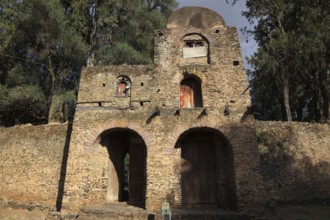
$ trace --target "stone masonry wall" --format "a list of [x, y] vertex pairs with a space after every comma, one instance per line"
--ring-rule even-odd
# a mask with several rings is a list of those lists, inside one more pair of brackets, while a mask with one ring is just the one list
[[[107, 149], [100, 144], [100, 135], [104, 132], [110, 132], [118, 128], [132, 131], [141, 136], [147, 146], [146, 171], [146, 209], [151, 210], [159, 210], [162, 201], [168, 196], [172, 204], [181, 205], [180, 182], [180, 174], [175, 170], [177, 166], [176, 162], [180, 160], [180, 154], [173, 149], [181, 134], [193, 128], [213, 129], [223, 135], [223, 141], [230, 143], [235, 168], [233, 188], [235, 188], [239, 208], [246, 209], [262, 204], [263, 195], [261, 178], [258, 173], [259, 157], [255, 135], [254, 128], [242, 123], [247, 112], [247, 108], [250, 104], [248, 93], [243, 93], [247, 86], [245, 73], [236, 29], [226, 25], [221, 17], [208, 9], [191, 7], [183, 9], [170, 17], [166, 28], [155, 32], [154, 64], [149, 66], [129, 66], [95, 67], [83, 69], [81, 78], [69, 156], [66, 189], [63, 203], [65, 209], [77, 209], [83, 205], [107, 203], [107, 191], [112, 183], [109, 176], [109, 170], [111, 166]], [[183, 80], [190, 77], [197, 78], [201, 85], [202, 106], [190, 108], [180, 108], [180, 85]], [[190, 59], [183, 58], [184, 39], [188, 39], [192, 35], [197, 35], [206, 40], [207, 49], [207, 56]], [[123, 75], [131, 80], [130, 96], [124, 97], [115, 96], [117, 78]]]
[[[281, 202], [326, 200], [330, 198], [329, 186], [330, 182], [330, 126], [325, 124], [270, 122], [257, 121], [255, 126], [256, 132], [251, 124], [247, 125], [230, 125], [224, 122], [216, 127], [223, 132], [234, 147], [236, 181], [238, 197], [240, 202], [239, 206], [244, 208], [247, 195], [264, 196], [264, 200], [268, 202], [277, 201]], [[148, 154], [148, 163], [147, 167], [148, 177], [148, 188], [147, 201], [149, 205], [157, 209], [165, 195], [174, 203], [180, 195], [173, 194], [173, 189], [178, 188], [174, 162], [177, 158], [176, 153], [173, 147], [178, 136], [189, 127], [176, 118], [175, 125], [176, 129], [163, 123], [163, 120], [169, 121], [169, 117], [163, 116], [152, 121], [153, 126], [139, 126], [131, 121], [138, 121], [125, 113], [128, 119], [114, 120], [110, 119], [111, 114], [106, 114], [102, 111], [95, 110], [93, 114], [83, 111], [77, 113], [77, 117], [82, 116], [91, 118], [86, 123], [80, 124], [72, 141], [76, 141], [82, 148], [71, 157], [77, 158], [68, 165], [68, 178], [73, 177], [73, 181], [67, 182], [68, 195], [72, 188], [80, 189], [75, 193], [80, 194], [80, 190], [90, 204], [103, 203], [99, 196], [105, 198], [108, 181], [106, 175], [108, 153], [102, 146], [94, 142], [100, 132], [110, 127], [123, 127], [136, 130], [146, 142]], [[1, 129], [0, 138], [1, 147], [0, 174], [0, 199], [7, 204], [22, 204], [26, 206], [30, 203], [45, 206], [55, 207], [58, 193], [61, 166], [66, 135], [67, 124], [54, 124], [50, 125], [33, 126], [29, 125]], [[254, 133], [259, 141], [258, 151], [261, 158], [250, 169], [260, 169], [263, 187], [258, 186], [258, 180], [250, 177], [252, 173], [247, 170], [255, 156]], [[211, 126], [211, 121], [204, 119], [195, 122], [190, 127], [206, 125]], [[148, 131], [156, 128], [167, 135], [158, 133], [149, 136]], [[79, 166], [81, 171], [74, 169], [75, 173], [69, 172], [74, 164]], [[162, 142], [167, 142], [170, 148], [164, 149], [160, 147]], [[249, 152], [238, 148], [241, 145], [250, 148]], [[188, 120], [192, 115], [185, 115], [182, 120]], [[146, 114], [139, 114], [137, 118], [146, 118]], [[157, 136], [162, 136], [163, 138], [155, 142]], [[250, 147], [241, 143], [252, 143]], [[160, 173], [162, 169], [168, 172]], [[95, 194], [95, 200], [91, 199]], [[97, 181], [92, 180], [95, 176]]]
[[5, 205], [19, 205], [26, 206], [30, 204], [36, 204], [47, 207], [55, 207], [58, 194], [61, 167], [63, 156], [63, 152], [66, 138], [67, 124], [50, 124], [48, 125], [33, 126], [31, 125], [17, 126], [9, 128], [1, 128], [0, 131], [0, 198]]
[[247, 125], [234, 123], [228, 118], [222, 118], [222, 113], [210, 112], [208, 116], [199, 119], [200, 111], [184, 111], [178, 116], [173, 116], [174, 112], [161, 109], [160, 114], [149, 123], [145, 123], [152, 110], [144, 112], [139, 110], [115, 110], [98, 108], [86, 110], [77, 108], [73, 129], [68, 165], [66, 188], [66, 195], [63, 202], [65, 209], [77, 209], [84, 205], [102, 205], [107, 204], [107, 191], [111, 180], [108, 175], [110, 161], [107, 149], [100, 144], [100, 134], [105, 131], [118, 128], [127, 129], [135, 132], [141, 136], [147, 146], [147, 165], [146, 170], [147, 178], [146, 209], [151, 210], [159, 210], [164, 198], [169, 198], [172, 204], [180, 205], [182, 195], [174, 193], [180, 186], [175, 161], [180, 160], [180, 155], [174, 150], [176, 142], [182, 133], [192, 128], [213, 128], [224, 134], [232, 148], [234, 156], [236, 186], [239, 208], [250, 208], [262, 202], [263, 196], [260, 176], [255, 171], [259, 167], [258, 157], [259, 159], [254, 129]]
[[[82, 75], [79, 91], [78, 102], [82, 106], [99, 106], [123, 109], [131, 107], [135, 107], [136, 108], [142, 105], [149, 103], [151, 98], [150, 95], [157, 91], [150, 91], [154, 87], [153, 83], [154, 79], [154, 66], [133, 66], [123, 65], [121, 66], [99, 67], [85, 69]], [[127, 76], [131, 81], [128, 97], [116, 97], [117, 78], [121, 76]]]
[[328, 124], [302, 123], [269, 122], [257, 121], [257, 135], [259, 142], [260, 162], [261, 174], [263, 179], [266, 198], [267, 201], [295, 202], [304, 201], [312, 201], [315, 199], [330, 199], [330, 127]]

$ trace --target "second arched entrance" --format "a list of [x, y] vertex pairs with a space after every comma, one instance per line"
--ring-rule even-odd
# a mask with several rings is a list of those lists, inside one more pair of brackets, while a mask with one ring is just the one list
[[216, 207], [233, 209], [237, 209], [236, 192], [235, 179], [232, 148], [223, 134], [215, 129], [207, 128], [193, 128], [181, 134], [176, 144], [176, 148], [181, 149], [180, 170], [181, 198], [181, 206], [190, 207]]

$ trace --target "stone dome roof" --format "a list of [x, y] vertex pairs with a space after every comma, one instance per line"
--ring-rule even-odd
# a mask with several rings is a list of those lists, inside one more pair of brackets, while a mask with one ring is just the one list
[[224, 20], [219, 14], [214, 11], [207, 8], [199, 7], [183, 7], [173, 12], [168, 19], [167, 24], [167, 28], [171, 29], [174, 28], [180, 28], [188, 26], [191, 26], [200, 29], [212, 29], [217, 28], [221, 26], [225, 26], [225, 24]]

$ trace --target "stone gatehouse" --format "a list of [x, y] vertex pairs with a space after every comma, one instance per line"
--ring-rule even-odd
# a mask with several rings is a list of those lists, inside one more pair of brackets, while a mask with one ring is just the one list
[[209, 9], [196, 7], [186, 7], [178, 10], [169, 17], [166, 28], [155, 32], [154, 65], [94, 67], [84, 69], [81, 79], [68, 159], [63, 202], [63, 209], [76, 210], [83, 205], [103, 205], [123, 202], [150, 210], [159, 210], [163, 201], [168, 200], [173, 207], [190, 207], [199, 208], [208, 207], [228, 209], [253, 209], [263, 205], [262, 179], [259, 170], [259, 157], [254, 126], [245, 121], [247, 108], [250, 104], [248, 93], [244, 93], [247, 87], [246, 77], [236, 28], [227, 26], [221, 16]]

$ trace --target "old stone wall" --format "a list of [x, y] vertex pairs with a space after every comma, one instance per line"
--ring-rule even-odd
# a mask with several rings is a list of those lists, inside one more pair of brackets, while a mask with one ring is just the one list
[[[199, 126], [214, 126], [225, 134], [233, 148], [237, 194], [240, 207], [246, 207], [249, 200], [249, 195], [260, 196], [265, 198], [256, 198], [257, 202], [264, 201], [269, 203], [274, 202], [310, 202], [330, 199], [329, 185], [330, 181], [330, 129], [328, 124], [270, 122], [256, 121], [255, 127], [251, 124], [233, 125], [222, 121], [222, 125], [217, 125], [216, 121], [211, 123], [212, 119], [195, 120], [194, 124], [186, 125], [185, 121], [193, 119], [194, 115], [188, 114], [174, 120], [166, 116], [164, 111], [162, 116], [154, 119], [150, 125], [144, 123], [148, 115], [141, 113], [137, 115], [128, 112], [124, 113], [125, 119], [112, 119], [116, 116], [113, 111], [107, 112], [94, 110], [94, 113], [82, 110], [77, 112], [77, 117], [90, 118], [85, 123], [78, 122], [73, 141], [80, 144], [74, 146], [80, 150], [73, 152], [72, 159], [68, 165], [67, 182], [66, 188], [71, 197], [64, 197], [64, 203], [81, 201], [73, 198], [83, 196], [85, 204], [107, 204], [106, 197], [109, 180], [107, 174], [109, 155], [105, 148], [98, 143], [98, 137], [101, 132], [110, 128], [123, 128], [134, 129], [144, 140], [147, 146], [147, 181], [148, 191], [146, 196], [148, 206], [158, 209], [164, 197], [168, 198], [173, 205], [180, 202], [179, 184], [177, 177], [177, 163], [179, 156], [174, 146], [178, 136], [190, 127]], [[0, 176], [0, 192], [2, 204], [21, 204], [27, 207], [30, 203], [55, 208], [58, 195], [60, 180], [60, 174], [63, 158], [63, 153], [67, 131], [67, 124], [54, 124], [50, 125], [33, 126], [29, 125], [1, 129], [0, 138], [1, 147]], [[261, 180], [253, 177], [255, 169], [260, 169]], [[150, 135], [151, 131], [156, 129], [165, 133], [154, 133]], [[163, 142], [168, 143], [168, 148], [161, 147]], [[258, 142], [258, 148], [255, 148], [256, 138]], [[258, 159], [255, 155], [260, 155], [260, 160], [252, 161]]]
[[146, 170], [147, 180], [146, 191], [146, 209], [151, 210], [159, 210], [162, 202], [166, 198], [174, 205], [180, 205], [181, 200], [179, 164], [180, 160], [180, 152], [175, 147], [180, 135], [192, 128], [212, 128], [222, 133], [231, 146], [234, 157], [235, 174], [233, 174], [235, 179], [234, 186], [238, 201], [238, 207], [244, 209], [259, 206], [263, 199], [261, 179], [257, 172], [259, 164], [259, 158], [254, 129], [248, 125], [236, 123], [232, 123], [230, 117], [225, 117], [222, 112], [208, 112], [208, 116], [199, 117], [201, 110], [190, 110], [182, 111], [179, 116], [174, 116], [173, 110], [160, 109], [159, 115], [148, 122], [148, 118], [153, 111], [129, 110], [118, 110], [97, 108], [91, 109], [77, 108], [73, 130], [69, 156], [66, 189], [67, 194], [64, 198], [63, 204], [65, 209], [77, 209], [81, 206], [95, 204], [103, 205], [109, 203], [107, 199], [107, 193], [113, 182], [109, 175], [111, 164], [106, 147], [102, 146], [100, 136], [104, 132], [109, 132], [120, 128], [135, 132], [142, 137], [147, 147]]
[[[111, 189], [117, 186], [111, 175], [113, 168], [111, 157], [102, 143], [102, 134], [110, 133], [117, 129], [133, 132], [141, 136], [147, 147], [146, 164], [146, 189], [145, 208], [158, 211], [164, 198], [168, 198], [172, 204], [180, 206], [182, 202], [180, 175], [181, 154], [176, 145], [182, 134], [192, 129], [216, 132], [221, 136], [221, 141], [228, 143], [226, 157], [231, 155], [235, 169], [220, 168], [230, 173], [230, 191], [237, 201], [236, 207], [244, 209], [259, 206], [263, 200], [261, 179], [258, 173], [259, 157], [254, 128], [241, 123], [246, 115], [250, 100], [247, 93], [243, 93], [247, 87], [245, 73], [236, 29], [227, 26], [221, 17], [209, 9], [193, 7], [181, 9], [170, 17], [166, 28], [155, 32], [154, 64], [149, 66], [129, 66], [95, 67], [85, 68], [82, 73], [70, 149], [64, 206], [68, 209], [78, 209], [81, 205], [110, 203], [108, 194], [112, 195]], [[193, 93], [185, 93], [187, 81], [194, 84], [189, 86]], [[129, 86], [125, 94], [121, 92], [129, 83]], [[191, 100], [199, 100], [191, 105]], [[186, 100], [190, 105], [182, 105]]]
[[[155, 43], [155, 63], [158, 74], [154, 85], [160, 90], [155, 97], [155, 102], [167, 107], [178, 108], [180, 101], [180, 81], [187, 75], [193, 75], [199, 78], [201, 81], [203, 101], [203, 106], [211, 109], [220, 110], [224, 110], [227, 105], [230, 111], [240, 118], [250, 104], [248, 93], [243, 94], [247, 86], [245, 73], [238, 39], [236, 29], [230, 27], [222, 26], [217, 29], [206, 30], [190, 27], [184, 27], [176, 29], [166, 29], [156, 32]], [[182, 44], [181, 39], [190, 33], [196, 33], [207, 37], [210, 42], [209, 55], [209, 63], [198, 63], [200, 62], [187, 63], [187, 59], [182, 58]], [[219, 33], [215, 32], [219, 29]]]
[[51, 124], [38, 126], [26, 125], [0, 129], [0, 198], [3, 204], [1, 205], [19, 205], [26, 206], [30, 204], [36, 205], [37, 204], [42, 206], [55, 208], [58, 194], [61, 168], [68, 124]]
[[[156, 88], [154, 88], [154, 66], [133, 66], [124, 65], [120, 66], [100, 67], [85, 69], [82, 75], [79, 91], [78, 102], [81, 106], [87, 106], [110, 107], [114, 109], [125, 109], [132, 107], [137, 108], [140, 106], [147, 105], [151, 100], [151, 94], [156, 93]], [[129, 89], [127, 97], [118, 97], [116, 93], [117, 85], [117, 79], [122, 76], [125, 76], [129, 78], [131, 83]]]
[[256, 125], [259, 144], [261, 174], [263, 179], [264, 187], [267, 197], [267, 201], [296, 202], [310, 201], [326, 199], [330, 200], [330, 127], [328, 124], [302, 123], [268, 122], [258, 121]]

